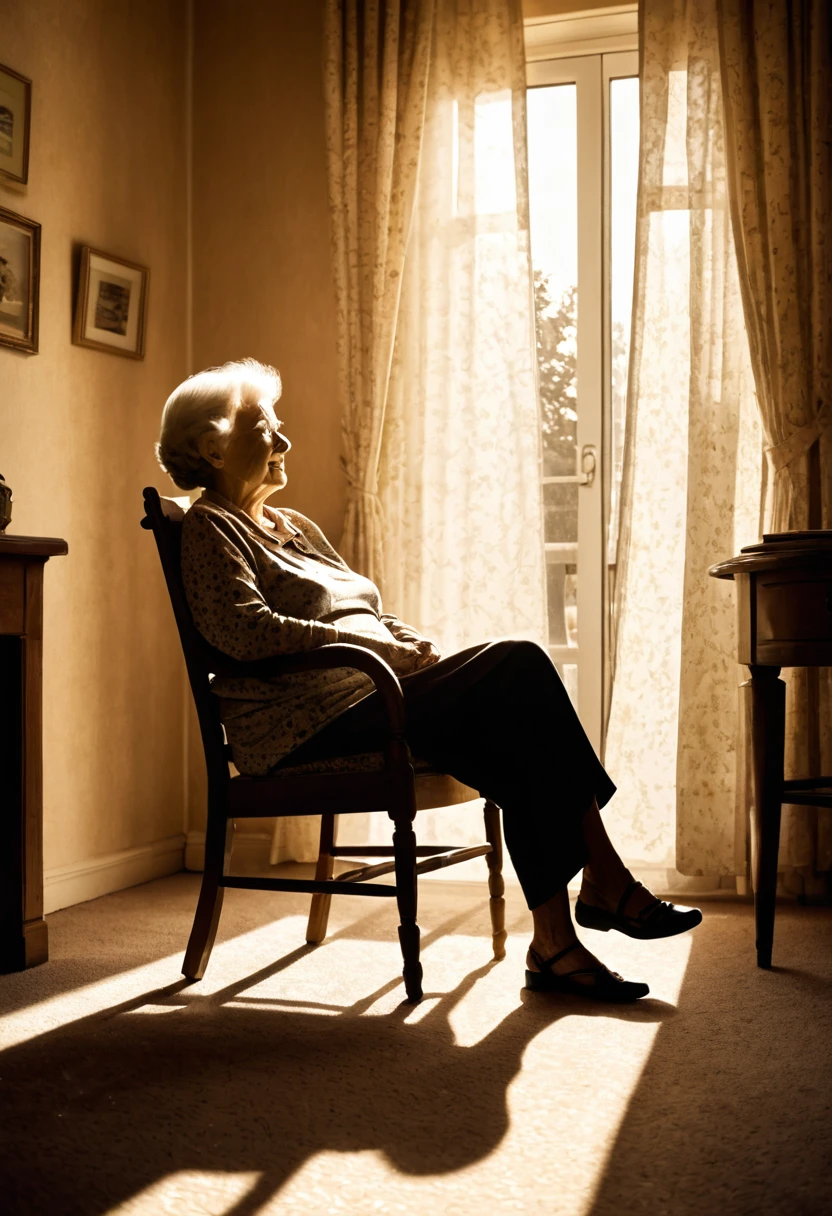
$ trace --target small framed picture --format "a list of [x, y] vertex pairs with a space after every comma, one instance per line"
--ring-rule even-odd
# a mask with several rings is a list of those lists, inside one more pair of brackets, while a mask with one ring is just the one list
[[149, 274], [147, 268], [84, 245], [81, 250], [81, 260], [76, 310], [73, 331], [73, 342], [79, 345], [143, 360]]
[[30, 80], [7, 67], [0, 65], [0, 174], [13, 181], [25, 184], [28, 179], [29, 146], [32, 84]]
[[0, 344], [34, 354], [38, 349], [38, 320], [41, 224], [0, 207]]

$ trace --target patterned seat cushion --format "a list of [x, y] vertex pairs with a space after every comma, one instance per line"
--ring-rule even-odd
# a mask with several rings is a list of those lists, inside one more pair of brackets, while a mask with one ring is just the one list
[[[355, 754], [351, 756], [327, 758], [296, 765], [292, 765], [287, 762], [282, 763], [275, 768], [270, 775], [274, 777], [295, 776], [311, 774], [368, 772], [379, 771], [384, 768], [385, 756], [380, 752]], [[412, 758], [412, 763], [416, 773], [437, 773], [426, 761]]]
[[[412, 757], [416, 778], [416, 797], [417, 809], [423, 810], [460, 804], [479, 799], [481, 794], [447, 774], [439, 772], [426, 761]], [[282, 763], [270, 774], [270, 778], [292, 777], [322, 774], [339, 774], [380, 771], [384, 768], [384, 753], [375, 752], [358, 754], [353, 756], [328, 758], [297, 765]], [[263, 780], [256, 777], [248, 778], [237, 776], [237, 780]], [[237, 774], [232, 764], [231, 772]]]

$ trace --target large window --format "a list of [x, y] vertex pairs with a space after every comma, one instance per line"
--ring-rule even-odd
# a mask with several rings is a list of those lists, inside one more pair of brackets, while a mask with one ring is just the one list
[[600, 748], [605, 690], [605, 641], [614, 564], [624, 432], [632, 289], [639, 135], [637, 55], [625, 52], [529, 63], [528, 120], [531, 226], [543, 460], [542, 467], [550, 651], [593, 743]]

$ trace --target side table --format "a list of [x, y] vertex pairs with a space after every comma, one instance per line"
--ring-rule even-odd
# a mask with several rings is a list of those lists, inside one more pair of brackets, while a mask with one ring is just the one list
[[43, 918], [42, 781], [42, 632], [43, 572], [47, 558], [68, 553], [66, 540], [0, 534], [0, 773], [0, 819], [3, 843], [0, 852], [0, 972], [18, 971], [48, 960], [48, 928]]
[[755, 878], [755, 905], [757, 966], [771, 967], [781, 812], [782, 803], [832, 807], [832, 777], [824, 776], [784, 781], [785, 683], [779, 678], [781, 667], [832, 666], [832, 531], [816, 530], [765, 535], [762, 543], [744, 548], [739, 556], [713, 566], [709, 572], [712, 577], [735, 579], [738, 620], [738, 662], [748, 665], [750, 677], [753, 790], [753, 828], [756, 847]]

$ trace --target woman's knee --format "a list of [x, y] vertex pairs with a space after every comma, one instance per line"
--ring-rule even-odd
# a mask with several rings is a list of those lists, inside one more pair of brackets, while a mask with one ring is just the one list
[[549, 671], [556, 670], [549, 655], [545, 649], [537, 643], [528, 639], [518, 639], [506, 638], [493, 642], [492, 646], [499, 649], [503, 658], [507, 661], [519, 666], [535, 668], [539, 667]]

